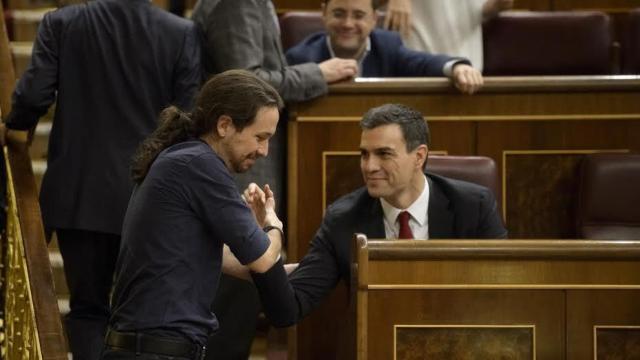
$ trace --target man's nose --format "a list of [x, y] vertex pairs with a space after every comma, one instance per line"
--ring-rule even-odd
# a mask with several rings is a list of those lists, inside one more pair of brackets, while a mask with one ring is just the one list
[[369, 172], [373, 172], [379, 169], [379, 163], [373, 158], [369, 158], [365, 160], [362, 160], [362, 167], [364, 171]]
[[349, 16], [346, 16], [343, 22], [343, 26], [346, 27], [353, 27], [355, 22], [353, 17], [348, 15]]
[[258, 146], [258, 148], [257, 152], [259, 156], [266, 157], [268, 154], [268, 150], [269, 144], [270, 143], [266, 142], [263, 144]]

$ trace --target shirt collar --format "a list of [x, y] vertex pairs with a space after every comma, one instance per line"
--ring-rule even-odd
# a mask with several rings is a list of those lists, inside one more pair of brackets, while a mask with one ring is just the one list
[[393, 206], [384, 199], [380, 198], [381, 204], [386, 221], [390, 224], [395, 224], [399, 213], [406, 210], [417, 223], [421, 226], [425, 226], [428, 219], [427, 215], [430, 191], [428, 182], [426, 176], [424, 176], [424, 187], [422, 192], [418, 198], [406, 209], [398, 209]]
[[[371, 47], [371, 44], [370, 37], [367, 37], [366, 41], [366, 45], [365, 49], [361, 55], [358, 59], [356, 59], [358, 63], [358, 76], [362, 76], [362, 64], [364, 60], [370, 51]], [[330, 36], [326, 35], [326, 42], [331, 58], [335, 58], [336, 56], [333, 50], [331, 42]]]

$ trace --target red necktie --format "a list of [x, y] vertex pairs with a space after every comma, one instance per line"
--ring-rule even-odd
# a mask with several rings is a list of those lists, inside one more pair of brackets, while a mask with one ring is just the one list
[[410, 226], [409, 228], [409, 223], [410, 215], [407, 211], [403, 211], [398, 215], [399, 229], [399, 238], [402, 239], [413, 239], [413, 235]]

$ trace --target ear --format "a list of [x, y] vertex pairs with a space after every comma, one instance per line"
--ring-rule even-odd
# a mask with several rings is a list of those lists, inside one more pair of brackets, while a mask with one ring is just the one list
[[227, 136], [232, 134], [235, 130], [235, 127], [231, 118], [227, 115], [221, 115], [218, 119], [216, 124], [216, 128], [218, 137], [223, 138]]
[[421, 144], [415, 149], [416, 155], [416, 167], [422, 171], [423, 168], [428, 156], [428, 150], [429, 152], [427, 145], [423, 144]]
[[328, 21], [328, 16], [329, 14], [327, 12], [328, 8], [327, 3], [323, 2], [321, 4], [321, 15], [323, 24], [326, 28], [326, 25]]

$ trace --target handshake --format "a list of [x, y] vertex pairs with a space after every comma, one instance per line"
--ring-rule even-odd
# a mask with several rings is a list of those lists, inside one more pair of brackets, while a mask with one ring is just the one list
[[281, 221], [278, 217], [275, 211], [275, 201], [274, 194], [267, 183], [264, 188], [260, 188], [257, 184], [251, 183], [245, 190], [241, 196], [252, 211], [258, 225], [264, 228], [276, 228], [283, 234], [283, 225]]

